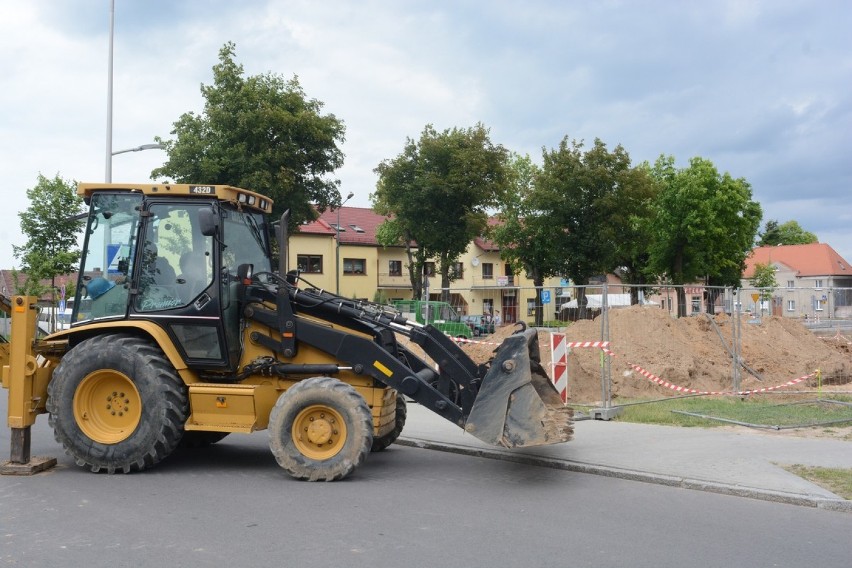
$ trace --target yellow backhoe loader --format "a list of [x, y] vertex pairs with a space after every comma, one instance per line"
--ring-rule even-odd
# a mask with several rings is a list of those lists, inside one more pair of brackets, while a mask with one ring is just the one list
[[352, 473], [372, 451], [381, 451], [396, 440], [405, 425], [407, 397], [487, 443], [509, 447], [558, 443], [570, 440], [572, 418], [541, 366], [535, 332], [524, 329], [506, 339], [488, 364], [475, 364], [453, 340], [434, 327], [407, 320], [393, 308], [346, 299], [314, 287], [286, 268], [286, 213], [277, 225], [280, 269], [273, 271], [271, 201], [263, 195], [227, 185], [79, 184], [78, 191], [89, 206], [82, 258], [70, 326], [44, 338], [36, 338], [37, 297], [14, 296], [2, 305], [11, 315], [11, 341], [0, 346], [3, 388], [8, 389], [12, 455], [0, 468], [6, 474], [27, 474], [49, 467], [52, 462], [30, 456], [31, 428], [38, 414], [47, 413], [57, 440], [78, 465], [94, 472], [135, 472], [156, 465], [181, 445], [211, 444], [230, 434], [269, 429], [270, 449], [283, 469], [297, 479], [335, 481]]

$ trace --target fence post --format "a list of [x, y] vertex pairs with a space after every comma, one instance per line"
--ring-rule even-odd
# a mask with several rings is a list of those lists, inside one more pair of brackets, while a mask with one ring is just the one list
[[[611, 372], [610, 359], [602, 349], [600, 352], [601, 362], [601, 402], [602, 406], [591, 410], [592, 418], [600, 420], [609, 420], [617, 416], [620, 412], [620, 408], [612, 408], [611, 385]], [[609, 317], [608, 294], [608, 283], [604, 283], [602, 288], [601, 309], [601, 341], [605, 342], [609, 342]]]
[[732, 328], [732, 344], [733, 356], [732, 379], [732, 388], [733, 392], [739, 392], [740, 388], [740, 363], [741, 341], [741, 330], [740, 305], [739, 298], [740, 290], [735, 288], [733, 293]]

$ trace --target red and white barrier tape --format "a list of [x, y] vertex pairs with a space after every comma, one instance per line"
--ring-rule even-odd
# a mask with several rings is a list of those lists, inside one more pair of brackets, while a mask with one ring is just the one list
[[641, 367], [631, 363], [627, 364], [642, 376], [659, 385], [679, 393], [707, 395], [746, 395], [772, 391], [802, 383], [818, 374], [818, 370], [808, 375], [794, 379], [782, 384], [763, 388], [744, 391], [702, 391], [676, 385], [661, 378]]
[[[551, 333], [551, 343], [552, 357], [551, 370], [552, 380], [564, 403], [567, 403], [568, 395], [568, 383], [567, 362], [568, 348], [599, 348], [610, 357], [616, 357], [615, 353], [609, 348], [610, 342], [606, 341], [588, 341], [566, 342], [564, 334]], [[644, 377], [658, 385], [678, 393], [708, 395], [745, 395], [769, 392], [802, 383], [815, 376], [818, 371], [774, 386], [744, 391], [703, 391], [673, 384], [634, 363], [627, 363], [631, 368]], [[464, 343], [492, 345], [499, 346], [499, 343], [472, 340], [461, 338], [453, 338], [457, 341]]]
[[607, 341], [582, 341], [570, 342], [566, 341], [566, 337], [564, 333], [551, 332], [551, 349], [552, 353], [551, 372], [552, 380], [563, 402], [567, 404], [568, 398], [568, 387], [567, 356], [569, 352], [569, 348], [599, 348], [605, 353], [611, 356], [615, 355], [609, 348], [610, 343]]

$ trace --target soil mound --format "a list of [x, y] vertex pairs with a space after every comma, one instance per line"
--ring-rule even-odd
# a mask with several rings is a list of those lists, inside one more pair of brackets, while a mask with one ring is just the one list
[[[634, 364], [675, 385], [702, 391], [729, 391], [733, 388], [732, 318], [723, 314], [711, 318], [705, 315], [674, 319], [663, 309], [634, 306], [609, 311], [609, 342], [614, 355], [610, 360], [613, 398], [657, 398], [678, 393], [653, 383], [636, 372], [629, 364]], [[852, 357], [847, 346], [820, 339], [796, 320], [766, 315], [758, 321], [745, 317], [741, 321], [741, 358], [748, 370], [741, 369], [741, 390], [759, 389], [778, 385], [820, 370], [823, 385], [836, 385], [848, 382], [852, 373]], [[569, 357], [569, 397], [573, 403], [593, 403], [601, 399], [601, 350], [596, 348], [573, 348]], [[480, 342], [465, 345], [464, 349], [477, 362], [486, 362], [504, 338], [516, 330], [516, 326], [504, 326]], [[598, 319], [574, 322], [564, 330], [569, 342], [601, 341], [603, 323]], [[551, 363], [550, 332], [540, 330], [539, 338], [542, 363], [549, 373]], [[795, 388], [817, 385], [815, 378]]]

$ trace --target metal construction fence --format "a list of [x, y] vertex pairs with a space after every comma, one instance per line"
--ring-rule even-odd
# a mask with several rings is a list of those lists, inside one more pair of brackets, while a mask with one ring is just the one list
[[852, 379], [852, 288], [817, 288], [735, 289], [699, 285], [642, 287], [603, 283], [595, 286], [551, 288], [480, 288], [448, 290], [451, 305], [461, 314], [497, 317], [503, 326], [520, 322], [539, 328], [542, 362], [552, 373], [553, 343], [549, 331], [560, 335], [568, 348], [564, 368], [571, 403], [606, 409], [618, 401], [712, 394], [745, 395], [790, 392], [824, 392], [836, 388], [845, 390]]

